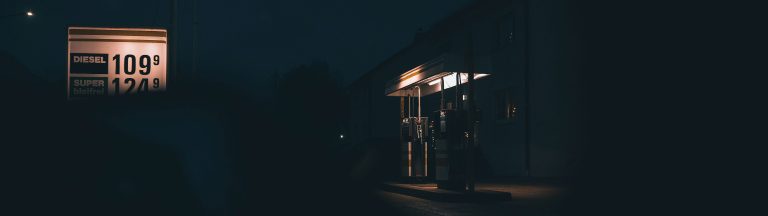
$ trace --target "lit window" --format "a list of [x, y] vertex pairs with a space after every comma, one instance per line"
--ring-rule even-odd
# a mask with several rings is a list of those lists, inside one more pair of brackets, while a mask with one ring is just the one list
[[506, 89], [502, 90], [496, 92], [497, 102], [497, 120], [508, 121], [514, 120], [518, 114], [520, 110], [519, 109], [519, 105], [513, 94], [511, 87]]

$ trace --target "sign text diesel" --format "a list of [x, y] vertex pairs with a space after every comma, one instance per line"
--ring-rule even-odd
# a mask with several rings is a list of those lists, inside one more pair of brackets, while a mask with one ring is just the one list
[[81, 53], [70, 53], [70, 73], [75, 74], [108, 74], [108, 66], [106, 61], [108, 54]]

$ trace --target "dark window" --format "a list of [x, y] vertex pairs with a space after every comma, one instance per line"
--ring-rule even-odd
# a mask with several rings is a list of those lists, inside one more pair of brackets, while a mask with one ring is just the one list
[[515, 38], [514, 32], [515, 22], [514, 15], [512, 12], [500, 17], [500, 18], [497, 22], [496, 30], [497, 34], [497, 43], [498, 47], [504, 47], [512, 43]]

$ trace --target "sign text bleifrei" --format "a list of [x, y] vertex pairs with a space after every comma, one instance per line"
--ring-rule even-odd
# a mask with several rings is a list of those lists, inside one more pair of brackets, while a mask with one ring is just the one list
[[68, 30], [68, 72], [67, 91], [68, 99], [76, 99], [111, 96], [136, 95], [165, 91], [166, 86], [167, 38], [167, 31], [162, 29], [112, 28], [71, 27]]

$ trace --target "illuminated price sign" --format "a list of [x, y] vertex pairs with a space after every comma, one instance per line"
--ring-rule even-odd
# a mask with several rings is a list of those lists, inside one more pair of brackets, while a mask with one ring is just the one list
[[147, 94], [165, 91], [166, 82], [167, 54], [167, 31], [163, 29], [108, 28], [70, 27], [68, 31], [68, 73], [67, 90], [69, 99]]

